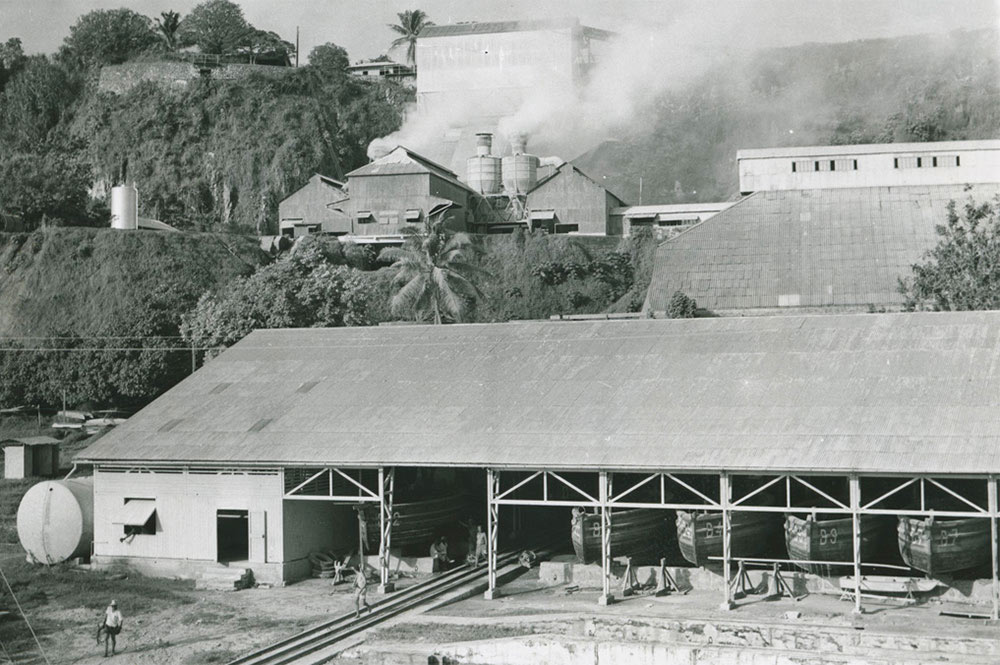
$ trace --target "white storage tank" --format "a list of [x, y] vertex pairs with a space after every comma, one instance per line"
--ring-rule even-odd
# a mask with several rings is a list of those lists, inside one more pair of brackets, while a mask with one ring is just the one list
[[18, 509], [16, 523], [19, 540], [30, 561], [47, 564], [55, 564], [77, 557], [90, 555], [93, 538], [93, 478], [88, 478], [40, 482], [30, 488], [23, 497]]
[[137, 191], [133, 184], [124, 184], [112, 187], [111, 198], [111, 227], [115, 229], [128, 230], [134, 230], [138, 228]]
[[467, 160], [467, 185], [478, 193], [486, 195], [499, 194], [501, 190], [501, 161], [499, 157], [491, 155], [492, 141], [492, 134], [486, 133], [480, 133], [476, 135], [477, 141], [477, 155]]
[[526, 144], [526, 138], [522, 133], [511, 137], [511, 144], [512, 154], [503, 158], [502, 163], [502, 178], [504, 190], [512, 194], [525, 194], [537, 183], [537, 174], [539, 159], [536, 155], [525, 154]]

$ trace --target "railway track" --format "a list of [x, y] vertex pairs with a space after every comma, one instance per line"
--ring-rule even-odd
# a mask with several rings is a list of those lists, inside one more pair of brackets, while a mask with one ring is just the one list
[[[447, 592], [486, 576], [488, 569], [484, 566], [473, 568], [462, 566], [396, 592], [371, 605], [371, 610], [356, 618], [353, 611], [313, 627], [231, 661], [227, 665], [279, 665], [296, 663], [342, 640], [434, 599]], [[517, 562], [518, 551], [497, 556], [497, 568]]]

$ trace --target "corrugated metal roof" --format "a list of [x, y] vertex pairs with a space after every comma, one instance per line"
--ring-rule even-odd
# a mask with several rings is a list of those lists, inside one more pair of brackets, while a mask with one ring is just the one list
[[[223, 464], [462, 465], [530, 468], [855, 471], [885, 473], [999, 473], [1000, 465], [1000, 312], [976, 312], [527, 323], [256, 331], [81, 453], [81, 460]], [[211, 392], [221, 381], [233, 384], [220, 394]], [[265, 428], [250, 431], [261, 418], [272, 419]], [[316, 386], [304, 394], [299, 388], [315, 380]]]
[[456, 186], [471, 192], [476, 193], [464, 183], [460, 181], [455, 173], [444, 167], [402, 146], [398, 146], [388, 154], [348, 173], [347, 178], [354, 177], [432, 173]]
[[950, 141], [928, 142], [811, 146], [776, 148], [743, 149], [737, 150], [737, 160], [748, 159], [846, 155], [875, 154], [895, 154], [950, 151], [991, 150], [1000, 150], [1000, 140], [973, 140], [969, 141]]
[[679, 290], [696, 300], [699, 307], [714, 310], [768, 308], [791, 305], [808, 306], [901, 305], [902, 297], [897, 290], [898, 278], [909, 275], [913, 264], [938, 242], [934, 227], [945, 222], [948, 201], [964, 202], [970, 195], [983, 202], [1000, 192], [1000, 184], [980, 184], [967, 187], [958, 185], [773, 191], [757, 192], [658, 247], [646, 305], [653, 311], [666, 311], [671, 295]]
[[445, 25], [432, 25], [424, 27], [420, 33], [418, 38], [425, 38], [477, 34], [529, 31], [572, 28], [579, 24], [575, 18], [559, 18], [536, 20], [519, 20], [495, 22], [474, 22]]

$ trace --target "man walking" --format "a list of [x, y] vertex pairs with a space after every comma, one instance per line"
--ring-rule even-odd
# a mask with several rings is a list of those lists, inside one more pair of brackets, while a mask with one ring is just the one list
[[368, 582], [363, 567], [355, 568], [356, 572], [354, 581], [355, 603], [356, 610], [355, 615], [356, 618], [360, 616], [360, 610], [362, 601], [366, 609], [371, 613], [371, 607], [367, 601], [367, 594]]
[[103, 629], [105, 633], [105, 650], [104, 657], [108, 656], [108, 643], [110, 640], [111, 646], [111, 655], [114, 656], [116, 652], [116, 636], [121, 631], [123, 623], [123, 617], [118, 608], [116, 600], [112, 600], [106, 610], [103, 625]]
[[479, 565], [480, 561], [488, 556], [488, 546], [486, 533], [483, 531], [482, 527], [477, 525], [477, 529], [475, 541], [475, 565]]

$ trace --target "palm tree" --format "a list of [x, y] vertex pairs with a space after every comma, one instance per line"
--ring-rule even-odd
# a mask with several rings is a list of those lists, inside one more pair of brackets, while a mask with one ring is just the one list
[[449, 234], [441, 221], [427, 225], [425, 236], [410, 236], [401, 248], [383, 250], [381, 258], [393, 260], [392, 267], [395, 271], [392, 286], [394, 293], [391, 302], [392, 313], [397, 316], [412, 315], [415, 320], [440, 324], [446, 321], [461, 322], [470, 303], [485, 296], [473, 280], [479, 276], [490, 276], [487, 272], [470, 262], [480, 250], [466, 233]]
[[407, 63], [415, 65], [416, 46], [417, 38], [423, 27], [434, 25], [428, 20], [425, 11], [418, 10], [407, 10], [398, 14], [399, 24], [388, 24], [389, 28], [401, 35], [390, 44], [392, 48], [407, 44]]
[[161, 12], [161, 17], [155, 19], [157, 34], [164, 43], [168, 51], [176, 51], [178, 46], [178, 36], [177, 34], [181, 19], [180, 13], [173, 11]]

